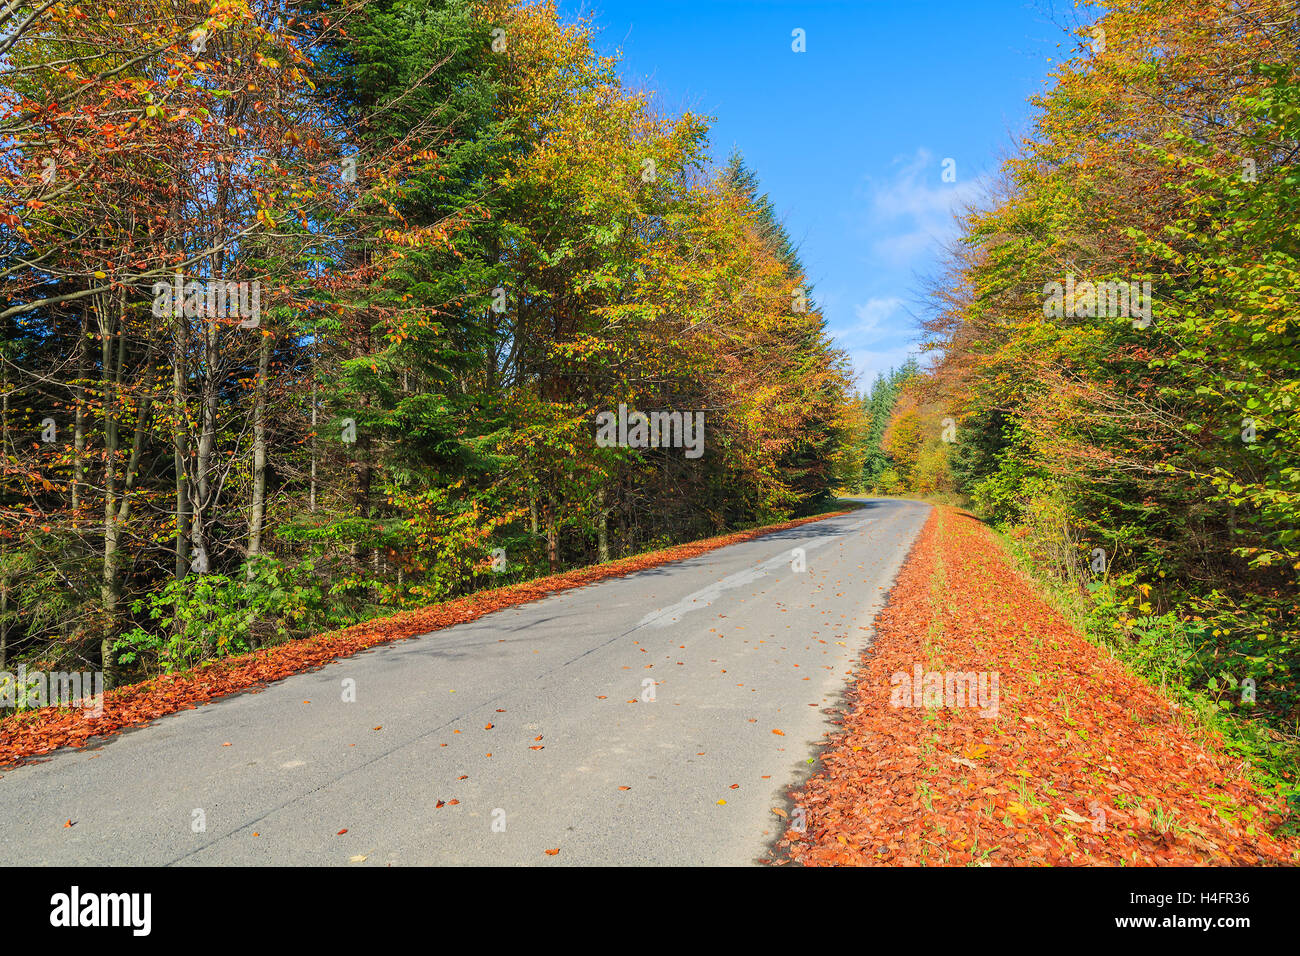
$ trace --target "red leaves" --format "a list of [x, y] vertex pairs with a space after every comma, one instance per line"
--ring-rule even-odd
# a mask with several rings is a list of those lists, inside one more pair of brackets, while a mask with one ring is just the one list
[[316, 670], [331, 662], [384, 643], [408, 639], [476, 619], [494, 611], [539, 600], [551, 594], [699, 555], [708, 551], [845, 513], [836, 512], [713, 538], [472, 595], [441, 604], [372, 621], [265, 650], [219, 660], [199, 669], [165, 676], [104, 693], [103, 715], [88, 718], [83, 712], [48, 708], [16, 714], [0, 720], [0, 768], [65, 746], [80, 747], [93, 737], [109, 736], [203, 702], [277, 681], [296, 673]]
[[[935, 508], [878, 618], [872, 647], [856, 674], [853, 708], [821, 757], [824, 769], [794, 796], [791, 826], [778, 844], [802, 864], [1080, 865], [1223, 864], [1288, 863], [1300, 857], [1300, 840], [1268, 833], [1281, 821], [1280, 804], [1253, 788], [1228, 759], [1201, 745], [1203, 734], [1185, 725], [1168, 702], [1078, 634], [1011, 568], [993, 535], [960, 511]], [[919, 662], [924, 670], [997, 673], [1001, 679], [996, 716], [971, 706], [892, 706], [893, 676], [910, 673]]]

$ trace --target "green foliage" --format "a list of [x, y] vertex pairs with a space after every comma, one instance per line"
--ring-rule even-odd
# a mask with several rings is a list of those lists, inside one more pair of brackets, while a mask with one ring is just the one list
[[245, 572], [230, 576], [215, 574], [186, 576], [133, 603], [134, 613], [146, 612], [151, 625], [130, 630], [116, 641], [119, 661], [137, 665], [147, 673], [168, 673], [189, 668], [208, 660], [253, 649], [352, 622], [353, 618], [334, 601], [328, 586], [317, 576], [314, 562], [304, 561], [291, 568], [265, 554], [248, 563]]
[[856, 397], [855, 401], [861, 410], [859, 432], [854, 438], [861, 446], [861, 478], [856, 488], [879, 493], [894, 493], [901, 490], [895, 466], [884, 446], [883, 442], [901, 391], [906, 382], [918, 374], [918, 366], [914, 359], [909, 359], [902, 367], [879, 374], [866, 395]]
[[[1295, 761], [1285, 756], [1300, 731], [1300, 704], [1294, 682], [1300, 631], [1300, 288], [1300, 78], [1296, 58], [1300, 26], [1287, 4], [1261, 0], [1242, 21], [1212, 0], [1167, 4], [1136, 0], [1108, 0], [1099, 6], [1106, 49], [1085, 52], [1063, 63], [1037, 105], [1035, 126], [988, 206], [971, 214], [929, 343], [943, 356], [925, 385], [946, 398], [960, 426], [949, 459], [956, 485], [981, 513], [1017, 537], [1036, 568], [1092, 603], [1088, 621], [1133, 667], [1198, 712], [1212, 712], [1229, 737], [1295, 788]], [[1067, 312], [1044, 309], [1046, 288], [1069, 281], [1151, 283], [1151, 322], [1088, 308]], [[1093, 581], [1088, 556], [1100, 549], [1109, 568], [1104, 582]], [[1239, 689], [1254, 680], [1257, 700], [1244, 706]]]
[[[232, 6], [206, 56], [173, 63], [174, 11], [143, 7], [128, 24], [108, 8], [51, 8], [11, 54], [38, 65], [20, 79], [32, 102], [0, 104], [0, 123], [41, 122], [0, 179], [23, 197], [2, 227], [15, 238], [5, 284], [11, 301], [45, 301], [0, 320], [3, 385], [9, 460], [0, 494], [0, 653], [8, 660], [100, 661], [110, 685], [346, 622], [825, 507], [842, 443], [846, 358], [833, 346], [794, 246], [755, 174], [740, 158], [715, 169], [703, 116], [660, 114], [649, 95], [625, 87], [586, 23], [563, 21], [553, 4], [487, 0], [309, 0], [292, 19], [266, 0]], [[152, 309], [150, 277], [183, 259], [195, 281], [222, 274], [261, 282], [261, 325]], [[670, 447], [602, 448], [595, 441], [594, 416], [619, 407], [706, 416], [701, 457]], [[35, 142], [67, 143], [53, 191], [40, 180]], [[68, 98], [64, 60], [101, 76]], [[59, 442], [29, 440], [46, 413], [59, 421]], [[82, 186], [104, 182], [107, 207]]]
[[[739, 149], [734, 149], [721, 176], [724, 185], [743, 199], [751, 210], [760, 236], [786, 268], [792, 276], [803, 276], [805, 271], [794, 244], [776, 213], [768, 195], [760, 192], [760, 186], [757, 174], [747, 166]], [[811, 287], [802, 290], [806, 296], [811, 297]]]

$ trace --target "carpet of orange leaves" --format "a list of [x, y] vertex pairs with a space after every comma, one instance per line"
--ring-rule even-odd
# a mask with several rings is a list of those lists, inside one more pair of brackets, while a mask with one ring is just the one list
[[80, 747], [92, 738], [109, 736], [127, 728], [141, 726], [157, 718], [237, 692], [250, 690], [301, 672], [313, 670], [376, 645], [412, 638], [477, 618], [503, 608], [538, 600], [551, 594], [695, 556], [716, 549], [847, 512], [839, 511], [711, 538], [501, 588], [480, 592], [427, 608], [405, 612], [248, 654], [229, 657], [190, 671], [159, 677], [104, 693], [103, 713], [97, 717], [80, 710], [46, 708], [0, 719], [0, 768], [67, 746]]
[[[804, 818], [804, 831], [788, 828], [777, 849], [805, 865], [1124, 865], [1285, 864], [1300, 861], [1300, 840], [1277, 835], [1282, 802], [1250, 785], [1239, 762], [1224, 755], [1221, 741], [1194, 727], [1170, 702], [1073, 629], [1012, 566], [992, 533], [972, 517], [953, 508], [935, 508], [877, 621], [877, 634], [855, 677], [851, 709], [823, 755], [822, 767], [793, 798]], [[890, 707], [892, 674], [911, 673], [918, 662], [924, 671], [983, 671], [999, 673], [998, 713], [984, 718], [975, 707]]]

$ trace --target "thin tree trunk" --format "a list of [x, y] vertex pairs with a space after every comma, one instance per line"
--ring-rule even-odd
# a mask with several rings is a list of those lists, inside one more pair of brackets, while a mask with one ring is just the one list
[[204, 369], [201, 390], [201, 421], [196, 474], [191, 477], [191, 538], [195, 552], [206, 559], [205, 571], [210, 568], [212, 557], [208, 544], [205, 524], [210, 501], [218, 399], [217, 388], [217, 323], [208, 316], [203, 325], [203, 341]]
[[608, 562], [610, 558], [608, 532], [608, 518], [609, 510], [605, 505], [607, 497], [607, 490], [603, 488], [598, 491], [597, 502], [598, 562], [603, 563]]
[[79, 512], [82, 501], [81, 493], [85, 476], [85, 462], [86, 444], [85, 423], [88, 390], [85, 383], [89, 375], [88, 361], [89, 301], [83, 303], [80, 325], [80, 331], [77, 355], [77, 374], [79, 383], [76, 389], [76, 401], [74, 431], [74, 453], [72, 475], [71, 502], [74, 528], [78, 522]]
[[9, 630], [8, 613], [10, 578], [7, 574], [0, 581], [0, 671], [7, 671], [8, 667], [7, 651], [8, 635]]
[[116, 633], [119, 592], [118, 563], [118, 527], [115, 519], [116, 461], [118, 446], [118, 434], [116, 420], [116, 402], [112, 318], [108, 313], [109, 305], [104, 296], [97, 296], [98, 326], [101, 339], [101, 396], [104, 420], [104, 521], [103, 554], [100, 585], [103, 620], [100, 650], [101, 667], [106, 688], [114, 686], [116, 677], [112, 648]]
[[[112, 314], [107, 314], [111, 305], [104, 298], [99, 322], [103, 343], [102, 347], [103, 367], [101, 378], [105, 395], [105, 524], [101, 596], [104, 618], [104, 630], [101, 637], [101, 664], [106, 688], [115, 686], [119, 676], [113, 652], [113, 644], [120, 630], [121, 581], [120, 576], [122, 532], [130, 515], [132, 490], [142, 457], [151, 411], [151, 384], [144, 383], [139, 404], [136, 408], [136, 423], [131, 451], [120, 485], [120, 503], [116, 459], [121, 441], [116, 417], [121, 393], [127, 351], [125, 290], [123, 290]], [[140, 367], [151, 369], [156, 355], [151, 331], [149, 348]], [[116, 315], [116, 334], [112, 335], [112, 315]], [[112, 346], [115, 337], [118, 346], [115, 360]]]
[[[265, 514], [267, 444], [266, 439], [266, 411], [269, 368], [272, 336], [260, 333], [258, 369], [255, 393], [253, 436], [253, 481], [248, 556], [250, 561], [260, 553]], [[251, 562], [247, 572], [250, 579], [254, 576]]]
[[175, 317], [172, 403], [173, 425], [173, 444], [175, 475], [175, 525], [176, 533], [174, 577], [179, 581], [188, 573], [191, 555], [190, 540], [190, 482], [188, 477], [190, 446], [186, 411], [188, 328], [187, 320], [183, 314]]
[[317, 473], [318, 451], [318, 438], [317, 434], [318, 418], [317, 384], [313, 366], [313, 375], [311, 407], [311, 458], [309, 504], [309, 511], [315, 513], [317, 506]]
[[558, 529], [557, 524], [549, 509], [547, 509], [546, 524], [547, 557], [551, 574], [557, 573], [559, 568], [559, 552]]

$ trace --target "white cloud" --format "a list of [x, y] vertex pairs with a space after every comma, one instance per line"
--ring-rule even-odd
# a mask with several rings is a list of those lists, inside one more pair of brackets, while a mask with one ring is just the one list
[[903, 305], [903, 300], [898, 297], [873, 297], [864, 304], [854, 306], [854, 311], [859, 323], [852, 331], [858, 335], [865, 335], [877, 332], [885, 321], [893, 316], [896, 311]]
[[956, 215], [979, 200], [985, 189], [984, 180], [958, 156], [955, 165], [956, 183], [943, 183], [944, 157], [922, 147], [896, 158], [885, 177], [866, 177], [855, 192], [853, 205], [845, 214], [852, 222], [849, 232], [860, 242], [865, 281], [839, 299], [843, 305], [854, 303], [852, 316], [830, 309], [827, 314], [837, 313], [830, 329], [850, 358], [860, 388], [867, 389], [878, 374], [903, 365], [909, 357], [920, 355], [918, 323], [906, 305], [918, 299], [917, 277], [934, 270], [942, 247], [959, 237]]
[[898, 170], [888, 183], [870, 184], [867, 195], [868, 209], [864, 226], [869, 234], [875, 236], [871, 249], [875, 260], [897, 268], [909, 267], [934, 254], [940, 247], [956, 238], [959, 232], [955, 216], [980, 196], [983, 186], [980, 177], [964, 176], [959, 159], [955, 168], [957, 183], [942, 182], [943, 160], [934, 156], [928, 149], [920, 146], [911, 157], [901, 156], [893, 161]]

